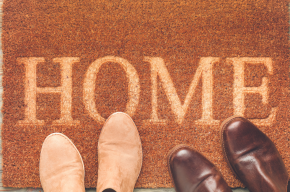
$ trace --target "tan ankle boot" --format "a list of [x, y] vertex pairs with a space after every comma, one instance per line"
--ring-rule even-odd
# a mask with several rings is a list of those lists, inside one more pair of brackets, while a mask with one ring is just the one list
[[102, 192], [107, 189], [112, 189], [118, 192], [133, 192], [135, 184], [140, 172], [142, 164], [142, 149], [140, 137], [137, 129], [132, 119], [125, 113], [118, 112], [111, 115], [105, 123], [100, 135], [98, 145], [98, 173], [97, 192]]
[[40, 158], [40, 168], [39, 166], [41, 184], [43, 188], [44, 192], [85, 192], [84, 181], [84, 165], [80, 154], [75, 146], [69, 138], [64, 135], [60, 133], [53, 133], [46, 138], [42, 146]]

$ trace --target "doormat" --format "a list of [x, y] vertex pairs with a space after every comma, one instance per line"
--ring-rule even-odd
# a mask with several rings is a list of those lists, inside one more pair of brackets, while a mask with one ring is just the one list
[[54, 132], [62, 132], [74, 142], [81, 154], [85, 165], [85, 184], [87, 188], [96, 187], [98, 177], [97, 172], [97, 144], [101, 129], [107, 117], [114, 112], [123, 111], [129, 114], [136, 123], [141, 137], [143, 150], [143, 165], [140, 176], [136, 184], [136, 188], [146, 188], [173, 187], [167, 168], [166, 157], [169, 150], [179, 144], [186, 144], [196, 149], [215, 164], [231, 187], [243, 186], [234, 176], [223, 157], [219, 134], [221, 122], [232, 115], [239, 115], [248, 118], [273, 140], [282, 156], [288, 170], [290, 172], [289, 128], [288, 93], [289, 78], [288, 37], [288, 13], [287, 0], [256, 1], [240, 0], [206, 0], [202, 1], [176, 0], [157, 1], [101, 0], [97, 1], [87, 0], [42, 1], [38, 0], [4, 0], [3, 13], [3, 33], [4, 75], [3, 80], [4, 94], [2, 135], [3, 143], [3, 186], [8, 187], [40, 187], [39, 172], [39, 159], [41, 147], [45, 137]]

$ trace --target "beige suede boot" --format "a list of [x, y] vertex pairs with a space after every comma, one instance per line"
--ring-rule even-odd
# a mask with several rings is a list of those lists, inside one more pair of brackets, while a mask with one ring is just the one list
[[43, 188], [44, 192], [85, 192], [84, 181], [84, 165], [80, 154], [75, 146], [69, 138], [64, 135], [60, 133], [53, 133], [46, 138], [42, 146], [40, 158], [40, 168], [39, 166], [41, 184]]
[[130, 116], [122, 112], [118, 112], [111, 115], [107, 120], [103, 127], [99, 138], [98, 147], [98, 173], [97, 192], [102, 192], [107, 189], [109, 191], [113, 191], [109, 189], [112, 189], [117, 192], [132, 192], [140, 172], [142, 165], [142, 149], [140, 137], [137, 129], [133, 121]]

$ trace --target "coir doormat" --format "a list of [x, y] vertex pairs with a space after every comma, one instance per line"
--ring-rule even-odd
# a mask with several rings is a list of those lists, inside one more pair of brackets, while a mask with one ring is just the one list
[[234, 177], [226, 163], [222, 153], [219, 134], [220, 126], [223, 120], [233, 115], [239, 115], [250, 119], [273, 140], [281, 154], [288, 170], [290, 171], [289, 133], [287, 103], [288, 90], [288, 24], [287, 1], [281, 0], [237, 0], [169, 0], [165, 1], [149, 0], [105, 0], [45, 0], [4, 0], [3, 31], [4, 75], [3, 80], [4, 94], [2, 135], [3, 143], [3, 185], [11, 187], [40, 187], [39, 172], [39, 157], [42, 143], [47, 135], [54, 132], [63, 132], [75, 143], [83, 158], [86, 172], [85, 181], [86, 187], [95, 187], [97, 182], [97, 143], [102, 126], [109, 115], [117, 111], [125, 111], [134, 119], [141, 137], [144, 157], [142, 170], [135, 187], [144, 188], [173, 187], [166, 165], [166, 157], [169, 150], [179, 144], [187, 144], [198, 150], [216, 165], [231, 187], [241, 186], [240, 182]]

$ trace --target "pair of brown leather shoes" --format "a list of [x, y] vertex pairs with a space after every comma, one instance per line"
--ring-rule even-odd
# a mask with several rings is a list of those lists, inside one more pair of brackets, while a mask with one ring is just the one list
[[[240, 117], [231, 117], [224, 122], [221, 127], [221, 139], [223, 151], [228, 164], [237, 177], [252, 192], [286, 192], [287, 190], [288, 174], [280, 155], [272, 141], [252, 123], [244, 118]], [[173, 148], [168, 156], [168, 161], [169, 171], [177, 192], [196, 192], [200, 191], [207, 192], [213, 191], [230, 192], [231, 190], [215, 166], [202, 155], [193, 149], [184, 145]]]
[[[104, 125], [99, 138], [98, 147], [98, 173], [97, 192], [132, 192], [140, 172], [142, 164], [142, 149], [141, 142], [138, 131], [132, 119], [125, 113], [118, 112], [110, 116]], [[53, 133], [46, 138], [43, 144], [40, 157], [40, 179], [44, 192], [85, 192], [84, 181], [84, 177], [85, 173], [84, 164], [81, 156], [76, 147], [70, 139], [61, 133]]]

